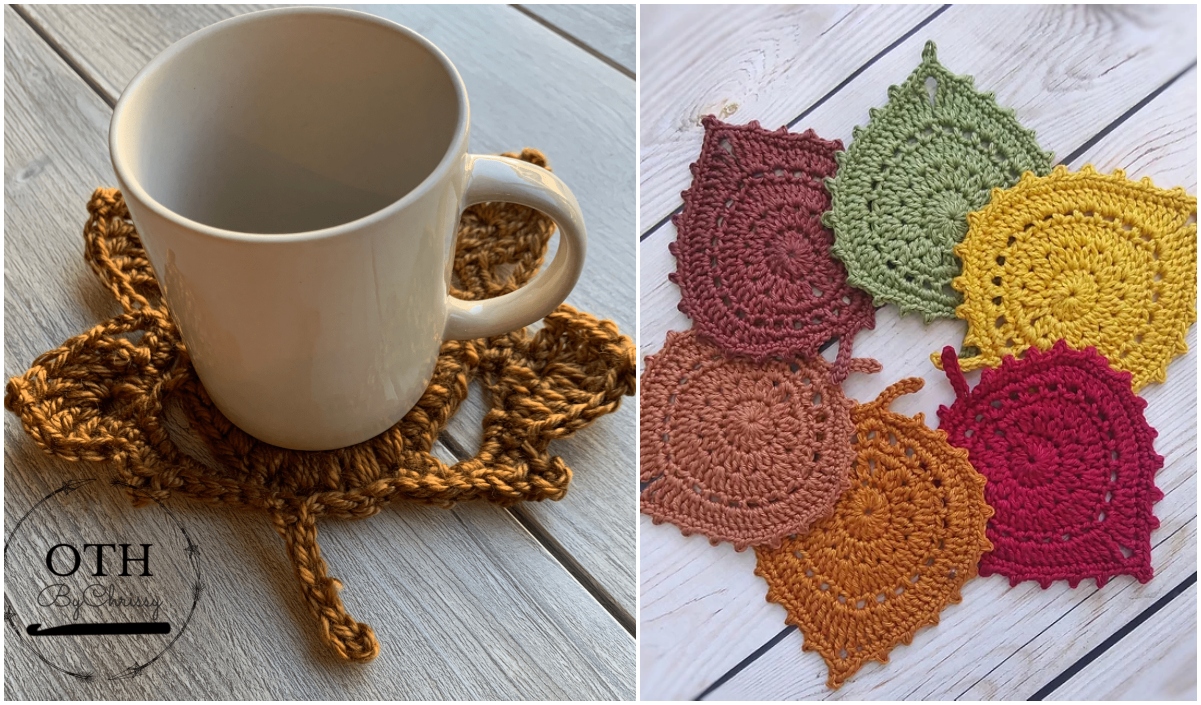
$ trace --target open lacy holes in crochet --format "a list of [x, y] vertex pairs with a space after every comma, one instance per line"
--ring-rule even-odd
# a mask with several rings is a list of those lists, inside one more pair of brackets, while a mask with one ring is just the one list
[[831, 338], [840, 338], [839, 356], [834, 368], [837, 382], [844, 378], [856, 332], [874, 327], [874, 310], [867, 295], [847, 285], [845, 267], [829, 253], [834, 235], [819, 222], [830, 201], [822, 179], [835, 173], [834, 153], [842, 148], [841, 142], [821, 140], [811, 131], [792, 135], [785, 127], [771, 133], [754, 122], [742, 126], [728, 125], [709, 115], [703, 119], [705, 136], [700, 157], [691, 167], [694, 183], [683, 193], [684, 211], [673, 219], [678, 237], [669, 247], [677, 260], [677, 271], [669, 276], [681, 289], [680, 310], [690, 317], [698, 334], [732, 355], [741, 355], [760, 362], [773, 358], [812, 357]]
[[[728, 359], [716, 348], [698, 341], [693, 331], [669, 333], [663, 350], [647, 359], [641, 387], [641, 479], [645, 484], [640, 507], [658, 523], [669, 520], [685, 534], [702, 533], [714, 543], [729, 541], [740, 551], [748, 546], [777, 545], [783, 536], [804, 531], [813, 521], [828, 514], [847, 484], [853, 457], [851, 403], [831, 380], [830, 365], [822, 358], [756, 365], [744, 359]], [[880, 368], [874, 360], [852, 360], [851, 369], [875, 372]]]
[[967, 453], [948, 444], [945, 433], [927, 428], [921, 415], [909, 417], [887, 410], [892, 400], [923, 387], [921, 378], [909, 378], [891, 385], [875, 401], [853, 408], [855, 460], [849, 488], [837, 501], [832, 515], [814, 524], [808, 533], [787, 538], [777, 549], [757, 548], [757, 573], [768, 581], [767, 599], [787, 609], [787, 623], [797, 626], [804, 636], [804, 651], [817, 651], [829, 665], [828, 687], [837, 688], [870, 659], [887, 663], [889, 651], [898, 643], [910, 644], [917, 629], [938, 623], [940, 610], [959, 601], [963, 584], [976, 575], [980, 555], [991, 548], [985, 536], [986, 522], [993, 512], [984, 499], [984, 478], [971, 467]]
[[1121, 170], [1102, 175], [1088, 166], [1076, 173], [1059, 166], [1047, 177], [1026, 176], [1012, 189], [995, 191], [987, 207], [970, 215], [968, 236], [954, 249], [963, 262], [963, 273], [952, 283], [965, 297], [955, 313], [970, 324], [963, 346], [979, 353], [960, 361], [964, 371], [998, 365], [1004, 355], [1023, 353], [1030, 346], [1046, 350], [1061, 338], [1077, 349], [1096, 347], [1115, 369], [1130, 371], [1135, 392], [1150, 382], [1164, 382], [1169, 361], [1188, 350], [1184, 339], [1196, 316], [1196, 199], [1179, 188], [1164, 190], [1154, 187], [1149, 179], [1129, 181]]
[[950, 407], [940, 407], [938, 414], [952, 444], [967, 450], [974, 466], [987, 478], [986, 497], [997, 512], [989, 523], [988, 536], [996, 548], [981, 560], [981, 575], [1003, 574], [1014, 584], [1033, 579], [1046, 589], [1054, 580], [1067, 580], [1071, 587], [1092, 577], [1100, 588], [1114, 575], [1128, 574], [1145, 583], [1152, 577], [1150, 533], [1159, 525], [1151, 506], [1163, 497], [1153, 478], [1164, 462], [1152, 447], [1156, 433], [1144, 420], [1145, 401], [1131, 392], [1129, 373], [1113, 371], [1093, 348], [1077, 352], [1060, 340], [1049, 352], [1031, 351], [1021, 361], [1008, 356], [998, 369], [984, 369], [979, 384], [969, 392], [952, 347], [945, 348], [941, 359], [958, 397]]
[[838, 175], [828, 182], [833, 202], [824, 222], [835, 231], [833, 253], [847, 265], [849, 283], [870, 293], [877, 305], [893, 303], [904, 313], [919, 312], [927, 322], [937, 317], [950, 317], [962, 297], [949, 286], [961, 268], [951, 249], [967, 231], [967, 214], [986, 204], [992, 188], [1012, 185], [1028, 170], [1044, 175], [1051, 169], [1051, 155], [1039, 148], [1033, 132], [1021, 126], [1012, 110], [1000, 107], [992, 94], [975, 91], [973, 77], [955, 75], [938, 63], [934, 42], [927, 42], [921, 63], [902, 85], [889, 87], [887, 106], [871, 109], [868, 125], [854, 128], [850, 149], [838, 154]]
[[[536, 334], [521, 330], [496, 338], [444, 343], [431, 383], [417, 405], [390, 430], [355, 447], [319, 452], [285, 450], [257, 441], [231, 424], [211, 403], [195, 374], [118, 191], [101, 188], [92, 196], [85, 233], [87, 261], [120, 304], [124, 312], [38, 357], [25, 374], [8, 381], [4, 405], [19, 416], [28, 434], [46, 452], [69, 460], [110, 461], [138, 504], [175, 494], [267, 511], [284, 541], [306, 604], [318, 622], [321, 637], [342, 659], [369, 660], [379, 652], [373, 629], [348, 615], [338, 595], [342, 583], [329, 575], [317, 541], [317, 518], [365, 518], [392, 500], [408, 500], [447, 506], [460, 500], [482, 499], [503, 504], [564, 497], [572, 471], [547, 449], [552, 440], [566, 437], [619, 406], [621, 397], [634, 393], [635, 348], [614, 326], [564, 304], [547, 317]], [[461, 219], [454, 268], [460, 298], [480, 299], [514, 290], [538, 271], [554, 224], [534, 210], [510, 204], [479, 204], [467, 210]], [[449, 466], [430, 454], [433, 443], [463, 400], [473, 379], [483, 384], [490, 409], [485, 416], [482, 443], [475, 456]], [[180, 401], [192, 430], [205, 440], [219, 464], [209, 468], [177, 447], [166, 427], [164, 406], [171, 400]], [[525, 150], [519, 158], [545, 167], [545, 159], [536, 150]]]

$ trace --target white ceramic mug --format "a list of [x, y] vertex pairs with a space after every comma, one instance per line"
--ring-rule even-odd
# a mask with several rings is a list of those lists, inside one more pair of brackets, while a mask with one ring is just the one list
[[[545, 316], [567, 297], [583, 269], [586, 228], [571, 191], [552, 173], [519, 160], [468, 154], [469, 112], [464, 84], [448, 58], [426, 39], [391, 21], [352, 11], [322, 8], [286, 8], [243, 15], [200, 30], [169, 47], [132, 79], [114, 110], [110, 130], [111, 159], [126, 201], [196, 370], [216, 406], [235, 424], [261, 440], [289, 448], [311, 450], [338, 448], [367, 440], [401, 419], [428, 386], [443, 339], [471, 339], [510, 332]], [[557, 255], [549, 266], [519, 291], [485, 301], [463, 301], [448, 295], [458, 218], [465, 206], [486, 201], [509, 201], [541, 210], [557, 223], [561, 237]]]

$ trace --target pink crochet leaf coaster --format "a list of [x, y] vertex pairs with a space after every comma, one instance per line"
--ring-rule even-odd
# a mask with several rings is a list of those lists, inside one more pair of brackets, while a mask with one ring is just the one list
[[[727, 540], [740, 551], [749, 546], [778, 545], [783, 536], [804, 532], [813, 521], [828, 515], [848, 483], [854, 456], [851, 402], [831, 379], [831, 366], [821, 357], [757, 365], [745, 359], [730, 359], [715, 347], [698, 341], [693, 331], [669, 333], [663, 350], [647, 359], [641, 385], [641, 480], [646, 484], [641, 497], [641, 509], [658, 523], [672, 522], [686, 535], [702, 533], [714, 544]], [[851, 370], [879, 371], [875, 360], [853, 360], [848, 366]]]
[[835, 368], [836, 382], [845, 377], [855, 333], [874, 327], [874, 310], [869, 296], [847, 284], [845, 266], [830, 254], [834, 234], [822, 225], [821, 218], [831, 202], [823, 180], [836, 172], [835, 152], [842, 150], [842, 142], [822, 140], [810, 130], [800, 134], [762, 129], [756, 121], [743, 126], [728, 125], [709, 115], [704, 118], [705, 135], [700, 158], [691, 167], [694, 182], [683, 194], [684, 211], [673, 219], [678, 239], [669, 246], [677, 261], [677, 271], [669, 276], [682, 289], [679, 309], [692, 319], [697, 333], [728, 353], [762, 361], [775, 357], [815, 356], [821, 345], [836, 337], [842, 339]]
[[1045, 353], [1031, 347], [1022, 360], [1007, 356], [999, 368], [984, 369], [979, 385], [969, 391], [952, 346], [944, 348], [941, 361], [958, 397], [951, 407], [942, 406], [937, 413], [952, 445], [967, 449], [973, 466], [987, 478], [986, 499], [996, 512], [987, 530], [995, 549], [981, 560], [980, 574], [1003, 574], [1013, 584], [1032, 579], [1046, 589], [1054, 580], [1067, 580], [1072, 588], [1092, 577], [1100, 588], [1112, 577], [1128, 573], [1144, 583], [1152, 577], [1150, 533], [1159, 526], [1151, 506], [1164, 497], [1153, 481], [1164, 460], [1153, 448], [1156, 431], [1147, 424], [1143, 412], [1146, 402], [1131, 392], [1131, 373], [1115, 371], [1093, 347], [1078, 352], [1061, 340]]

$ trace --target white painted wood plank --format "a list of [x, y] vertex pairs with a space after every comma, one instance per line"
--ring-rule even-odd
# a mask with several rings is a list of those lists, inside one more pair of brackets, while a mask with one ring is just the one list
[[[888, 85], [901, 83], [920, 62], [921, 48], [928, 38], [938, 43], [940, 61], [955, 73], [975, 75], [977, 88], [995, 92], [1001, 104], [1015, 109], [1020, 121], [1037, 132], [1040, 143], [1061, 157], [1080, 145], [1078, 138], [1093, 135], [1169, 77], [1184, 69], [1196, 55], [1196, 6], [1018, 6], [957, 5], [948, 9], [853, 80], [797, 127], [815, 129], [823, 138], [849, 141], [853, 125], [867, 123], [869, 107], [884, 104]], [[790, 121], [893, 39], [886, 40], [859, 59], [860, 45], [876, 42], [875, 34], [900, 36], [916, 23], [890, 19], [885, 25], [865, 24], [828, 42], [842, 27], [820, 38], [821, 26], [810, 19], [764, 23], [789, 39], [783, 46], [766, 28], [743, 19], [751, 10], [705, 11], [706, 30], [692, 29], [693, 18], [674, 6], [643, 13], [642, 231], [682, 204], [678, 193], [689, 185], [688, 165], [699, 153], [702, 132], [698, 118], [706, 113], [729, 114], [728, 120], [742, 124], [756, 118], [771, 130]], [[703, 51], [732, 52], [729, 63], [718, 63], [712, 74], [691, 67], [713, 63]], [[849, 68], [839, 57], [848, 51], [857, 53]], [[1063, 37], [1089, 36], [1088, 41], [1064, 42]], [[806, 85], [830, 83], [812, 93]], [[687, 42], [673, 43], [669, 37], [688, 38]], [[820, 52], [808, 53], [807, 46], [822, 47]], [[864, 13], [882, 13], [878, 8], [865, 8]], [[792, 57], [804, 57], [793, 67]]]
[[679, 195], [691, 180], [686, 166], [698, 156], [703, 135], [700, 118], [710, 113], [732, 122], [744, 123], [755, 119], [772, 128], [787, 123], [937, 9], [937, 5], [912, 6], [758, 5], [728, 6], [645, 5], [641, 10], [641, 227], [643, 232], [682, 204]]
[[521, 6], [523, 10], [537, 16], [623, 68], [632, 75], [636, 69], [636, 6], [632, 4], [590, 4], [568, 5], [539, 4]]
[[[702, 537], [683, 538], [670, 524], [656, 527], [642, 517], [642, 693], [644, 697], [695, 697], [702, 689], [784, 628], [781, 608], [763, 603], [764, 584], [752, 574], [754, 556], [734, 553], [728, 546], [710, 548]], [[1166, 188], [1178, 184], [1196, 192], [1195, 75], [1190, 73], [1081, 157], [1109, 169], [1131, 155], [1140, 155], [1127, 165], [1133, 176], [1149, 175]], [[878, 356], [886, 367], [876, 376], [852, 376], [845, 387], [849, 396], [866, 401], [900, 377], [917, 374], [927, 379], [927, 388], [894, 404], [896, 410], [911, 414], [922, 410], [934, 424], [937, 405], [952, 398], [950, 387], [929, 362], [927, 355], [945, 344], [962, 340], [963, 322], [940, 320], [926, 327], [916, 318], [901, 320], [892, 306], [877, 313], [877, 329], [861, 334], [856, 342], [856, 354]], [[1169, 458], [1169, 465], [1195, 475], [1195, 429], [1191, 409], [1195, 407], [1195, 350], [1171, 365], [1168, 385], [1154, 385], [1143, 392], [1150, 402], [1149, 419], [1162, 432], [1156, 447]], [[660, 348], [667, 330], [685, 330], [691, 325], [675, 308], [679, 290], [665, 278], [675, 265], [665, 246], [674, 236], [674, 227], [667, 224], [661, 250], [656, 235], [642, 243], [643, 291], [641, 354], [651, 354]], [[793, 662], [801, 657], [798, 645], [793, 658], [763, 669], [777, 684], [783, 671], [787, 685], [801, 679], [819, 684], [812, 698], [824, 690], [824, 671], [803, 669]], [[766, 691], [739, 688], [739, 679], [751, 677], [758, 662], [714, 693], [713, 697], [771, 697]], [[955, 697], [985, 673], [968, 669], [971, 680], [935, 681], [943, 697]], [[875, 698], [895, 692], [896, 682], [886, 690], [852, 690], [857, 678], [879, 664], [866, 668], [839, 692]], [[771, 692], [780, 697], [796, 697], [798, 690], [781, 686]], [[1090, 135], [1080, 135], [1066, 152], [1084, 143]], [[784, 650], [791, 636], [768, 653]], [[804, 655], [824, 668], [815, 653]], [[1130, 106], [1114, 107], [1114, 118]], [[1196, 329], [1190, 333], [1190, 347], [1195, 347]], [[1160, 478], [1171, 477], [1166, 466]], [[946, 621], [935, 631], [945, 633]], [[838, 103], [842, 92], [829, 101]]]
[[[1048, 700], [1178, 700], [1197, 701], [1197, 588], [1195, 583], [1180, 595], [1049, 695]], [[1147, 664], [1133, 669], [1131, 663]]]
[[[634, 643], [631, 637], [509, 513], [488, 504], [468, 504], [449, 511], [417, 506], [391, 507], [365, 522], [323, 522], [321, 542], [333, 574], [345, 582], [343, 597], [351, 613], [374, 627], [383, 646], [380, 657], [366, 668], [335, 661], [318, 640], [281, 545], [266, 516], [178, 500], [175, 509], [200, 543], [211, 548], [203, 557], [208, 594], [184, 638], [158, 672], [138, 679], [87, 684], [49, 675], [11, 639], [5, 654], [5, 694], [15, 698], [161, 698], [180, 693], [209, 698], [621, 698], [633, 695]], [[87, 197], [97, 184], [114, 183], [105, 148], [109, 108], [10, 8], [5, 8], [5, 375], [20, 374], [33, 358], [116, 310], [83, 262], [81, 233]], [[108, 467], [64, 462], [42, 455], [10, 415], [5, 422], [5, 530], [34, 502], [69, 478], [110, 476]], [[133, 521], [154, 521], [156, 516], [121, 506]], [[235, 619], [256, 627], [244, 631]]]
[[[634, 120], [635, 96], [633, 81], [513, 8], [498, 6], [447, 7], [370, 5], [356, 8], [392, 19], [428, 37], [449, 55], [466, 82], [472, 109], [472, 150], [483, 152], [510, 151], [533, 145], [546, 153], [553, 168], [575, 192], [588, 223], [590, 246], [584, 273], [568, 301], [579, 308], [616, 321], [623, 332], [633, 337], [635, 322]], [[552, 446], [576, 472], [566, 499], [522, 508], [562, 546], [632, 623], [635, 601], [636, 488], [634, 438], [636, 419], [632, 401], [585, 431]], [[177, 39], [218, 20], [256, 8], [249, 6], [109, 6], [39, 6], [27, 8], [46, 31], [113, 99], [144, 64]], [[478, 395], [455, 417], [447, 431], [455, 446], [473, 452], [484, 410]]]

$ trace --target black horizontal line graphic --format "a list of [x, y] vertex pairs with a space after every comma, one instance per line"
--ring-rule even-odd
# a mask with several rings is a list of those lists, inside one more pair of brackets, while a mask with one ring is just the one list
[[36, 623], [29, 625], [26, 630], [30, 636], [71, 636], [116, 635], [169, 634], [172, 626], [167, 622], [121, 622], [119, 623], [73, 623], [42, 629], [40, 624]]

